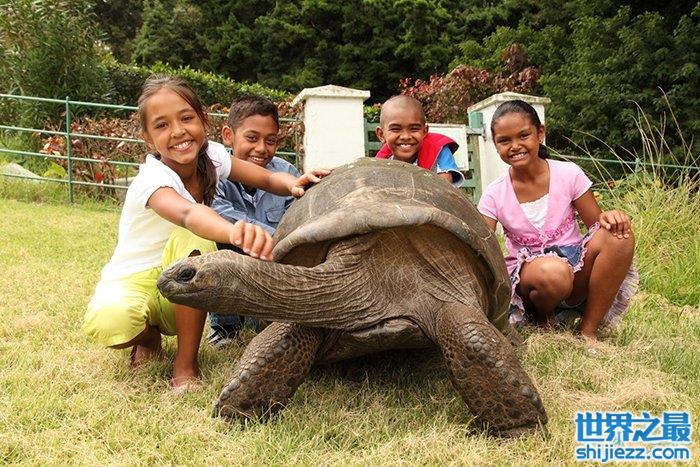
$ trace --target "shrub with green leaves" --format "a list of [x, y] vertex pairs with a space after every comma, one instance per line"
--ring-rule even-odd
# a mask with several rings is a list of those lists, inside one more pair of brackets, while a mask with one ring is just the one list
[[116, 104], [135, 105], [144, 82], [151, 74], [158, 73], [185, 79], [199, 95], [205, 105], [219, 104], [227, 106], [236, 98], [248, 94], [258, 94], [266, 97], [275, 102], [281, 102], [289, 99], [292, 95], [287, 92], [269, 88], [256, 83], [238, 82], [225, 77], [211, 73], [199, 71], [186, 66], [182, 67], [175, 67], [158, 62], [151, 67], [147, 67], [122, 64], [112, 60], [107, 65], [109, 79], [113, 84], [114, 92], [110, 97], [110, 101]]
[[[62, 99], [68, 96], [75, 100], [87, 100], [100, 101], [104, 99], [110, 87], [102, 61], [104, 52], [100, 50], [98, 41], [99, 37], [90, 7], [90, 2], [86, 0], [63, 1], [59, 0], [34, 1], [30, 0], [16, 0], [0, 3], [0, 85], [1, 92]], [[2, 110], [6, 119], [29, 125], [35, 125], [45, 120], [57, 110], [55, 105], [30, 104], [4, 100]]]

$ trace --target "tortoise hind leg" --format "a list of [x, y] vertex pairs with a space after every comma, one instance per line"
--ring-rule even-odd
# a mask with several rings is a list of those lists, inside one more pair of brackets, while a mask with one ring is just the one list
[[308, 373], [321, 343], [323, 335], [321, 330], [287, 323], [272, 323], [259, 334], [253, 338], [234, 368], [232, 379], [222, 391], [214, 407], [214, 414], [227, 418], [240, 417], [253, 418], [275, 413], [284, 407]]
[[448, 304], [438, 313], [435, 331], [436, 342], [440, 347], [450, 372], [453, 383], [477, 419], [479, 423], [495, 434], [508, 437], [537, 430], [538, 426], [547, 424], [547, 417], [537, 392], [529, 377], [522, 368], [509, 341], [491, 325], [482, 312], [470, 308], [462, 304]]

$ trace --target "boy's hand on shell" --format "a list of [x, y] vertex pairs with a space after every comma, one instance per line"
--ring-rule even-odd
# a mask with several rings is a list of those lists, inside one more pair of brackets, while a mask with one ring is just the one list
[[631, 222], [629, 216], [623, 212], [618, 210], [604, 211], [600, 214], [599, 221], [602, 227], [609, 231], [615, 236], [620, 239], [629, 238], [631, 229]]
[[239, 220], [232, 227], [230, 234], [230, 243], [242, 249], [244, 253], [254, 258], [258, 258], [269, 262], [272, 258], [272, 250], [274, 246], [274, 241], [269, 233], [261, 227], [250, 223]]
[[305, 189], [320, 181], [324, 177], [332, 172], [328, 169], [314, 169], [310, 171], [305, 173], [301, 177], [297, 179], [294, 185], [290, 191], [292, 195], [297, 198], [301, 197], [305, 193]]

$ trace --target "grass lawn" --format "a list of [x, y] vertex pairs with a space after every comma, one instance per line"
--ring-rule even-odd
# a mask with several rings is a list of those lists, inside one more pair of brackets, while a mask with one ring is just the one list
[[[506, 465], [575, 464], [574, 413], [583, 410], [650, 412], [658, 416], [665, 410], [689, 410], [694, 418], [693, 460], [697, 465], [700, 406], [700, 275], [700, 231], [695, 198], [671, 210], [667, 193], [662, 196], [636, 197], [626, 208], [633, 214], [638, 241], [638, 258], [643, 286], [621, 326], [591, 349], [567, 333], [552, 334], [529, 331], [521, 359], [540, 392], [550, 419], [548, 437], [533, 436], [515, 440], [491, 439], [474, 430], [470, 413], [451, 385], [446, 372], [434, 353], [418, 352], [385, 355], [314, 370], [282, 414], [267, 423], [228, 423], [211, 417], [212, 404], [243, 347], [217, 353], [204, 344], [200, 355], [206, 389], [198, 393], [175, 396], [168, 389], [169, 365], [154, 363], [133, 372], [128, 366], [128, 350], [115, 351], [99, 348], [80, 333], [81, 319], [102, 267], [114, 250], [119, 212], [96, 205], [66, 206], [0, 198], [3, 219], [0, 228], [0, 403], [0, 463], [121, 465], [184, 464], [292, 464], [315, 465], [457, 464]], [[167, 355], [174, 355], [174, 337], [165, 340]]]

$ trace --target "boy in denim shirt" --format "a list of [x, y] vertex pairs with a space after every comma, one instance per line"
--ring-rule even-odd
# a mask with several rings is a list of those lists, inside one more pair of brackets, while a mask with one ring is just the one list
[[[231, 106], [227, 123], [222, 129], [222, 139], [225, 145], [230, 146], [234, 157], [251, 162], [274, 172], [286, 172], [298, 177], [300, 173], [292, 164], [274, 155], [276, 151], [279, 129], [279, 117], [276, 105], [262, 96], [250, 95], [235, 100]], [[293, 197], [284, 197], [223, 179], [217, 186], [217, 194], [211, 206], [218, 214], [233, 223], [242, 220], [260, 226], [273, 234], [282, 216], [293, 200]], [[244, 321], [244, 317], [236, 315], [219, 315], [211, 312], [210, 317], [211, 331], [207, 339], [214, 347], [220, 348], [233, 342]], [[218, 244], [219, 249], [237, 249], [231, 245]]]

